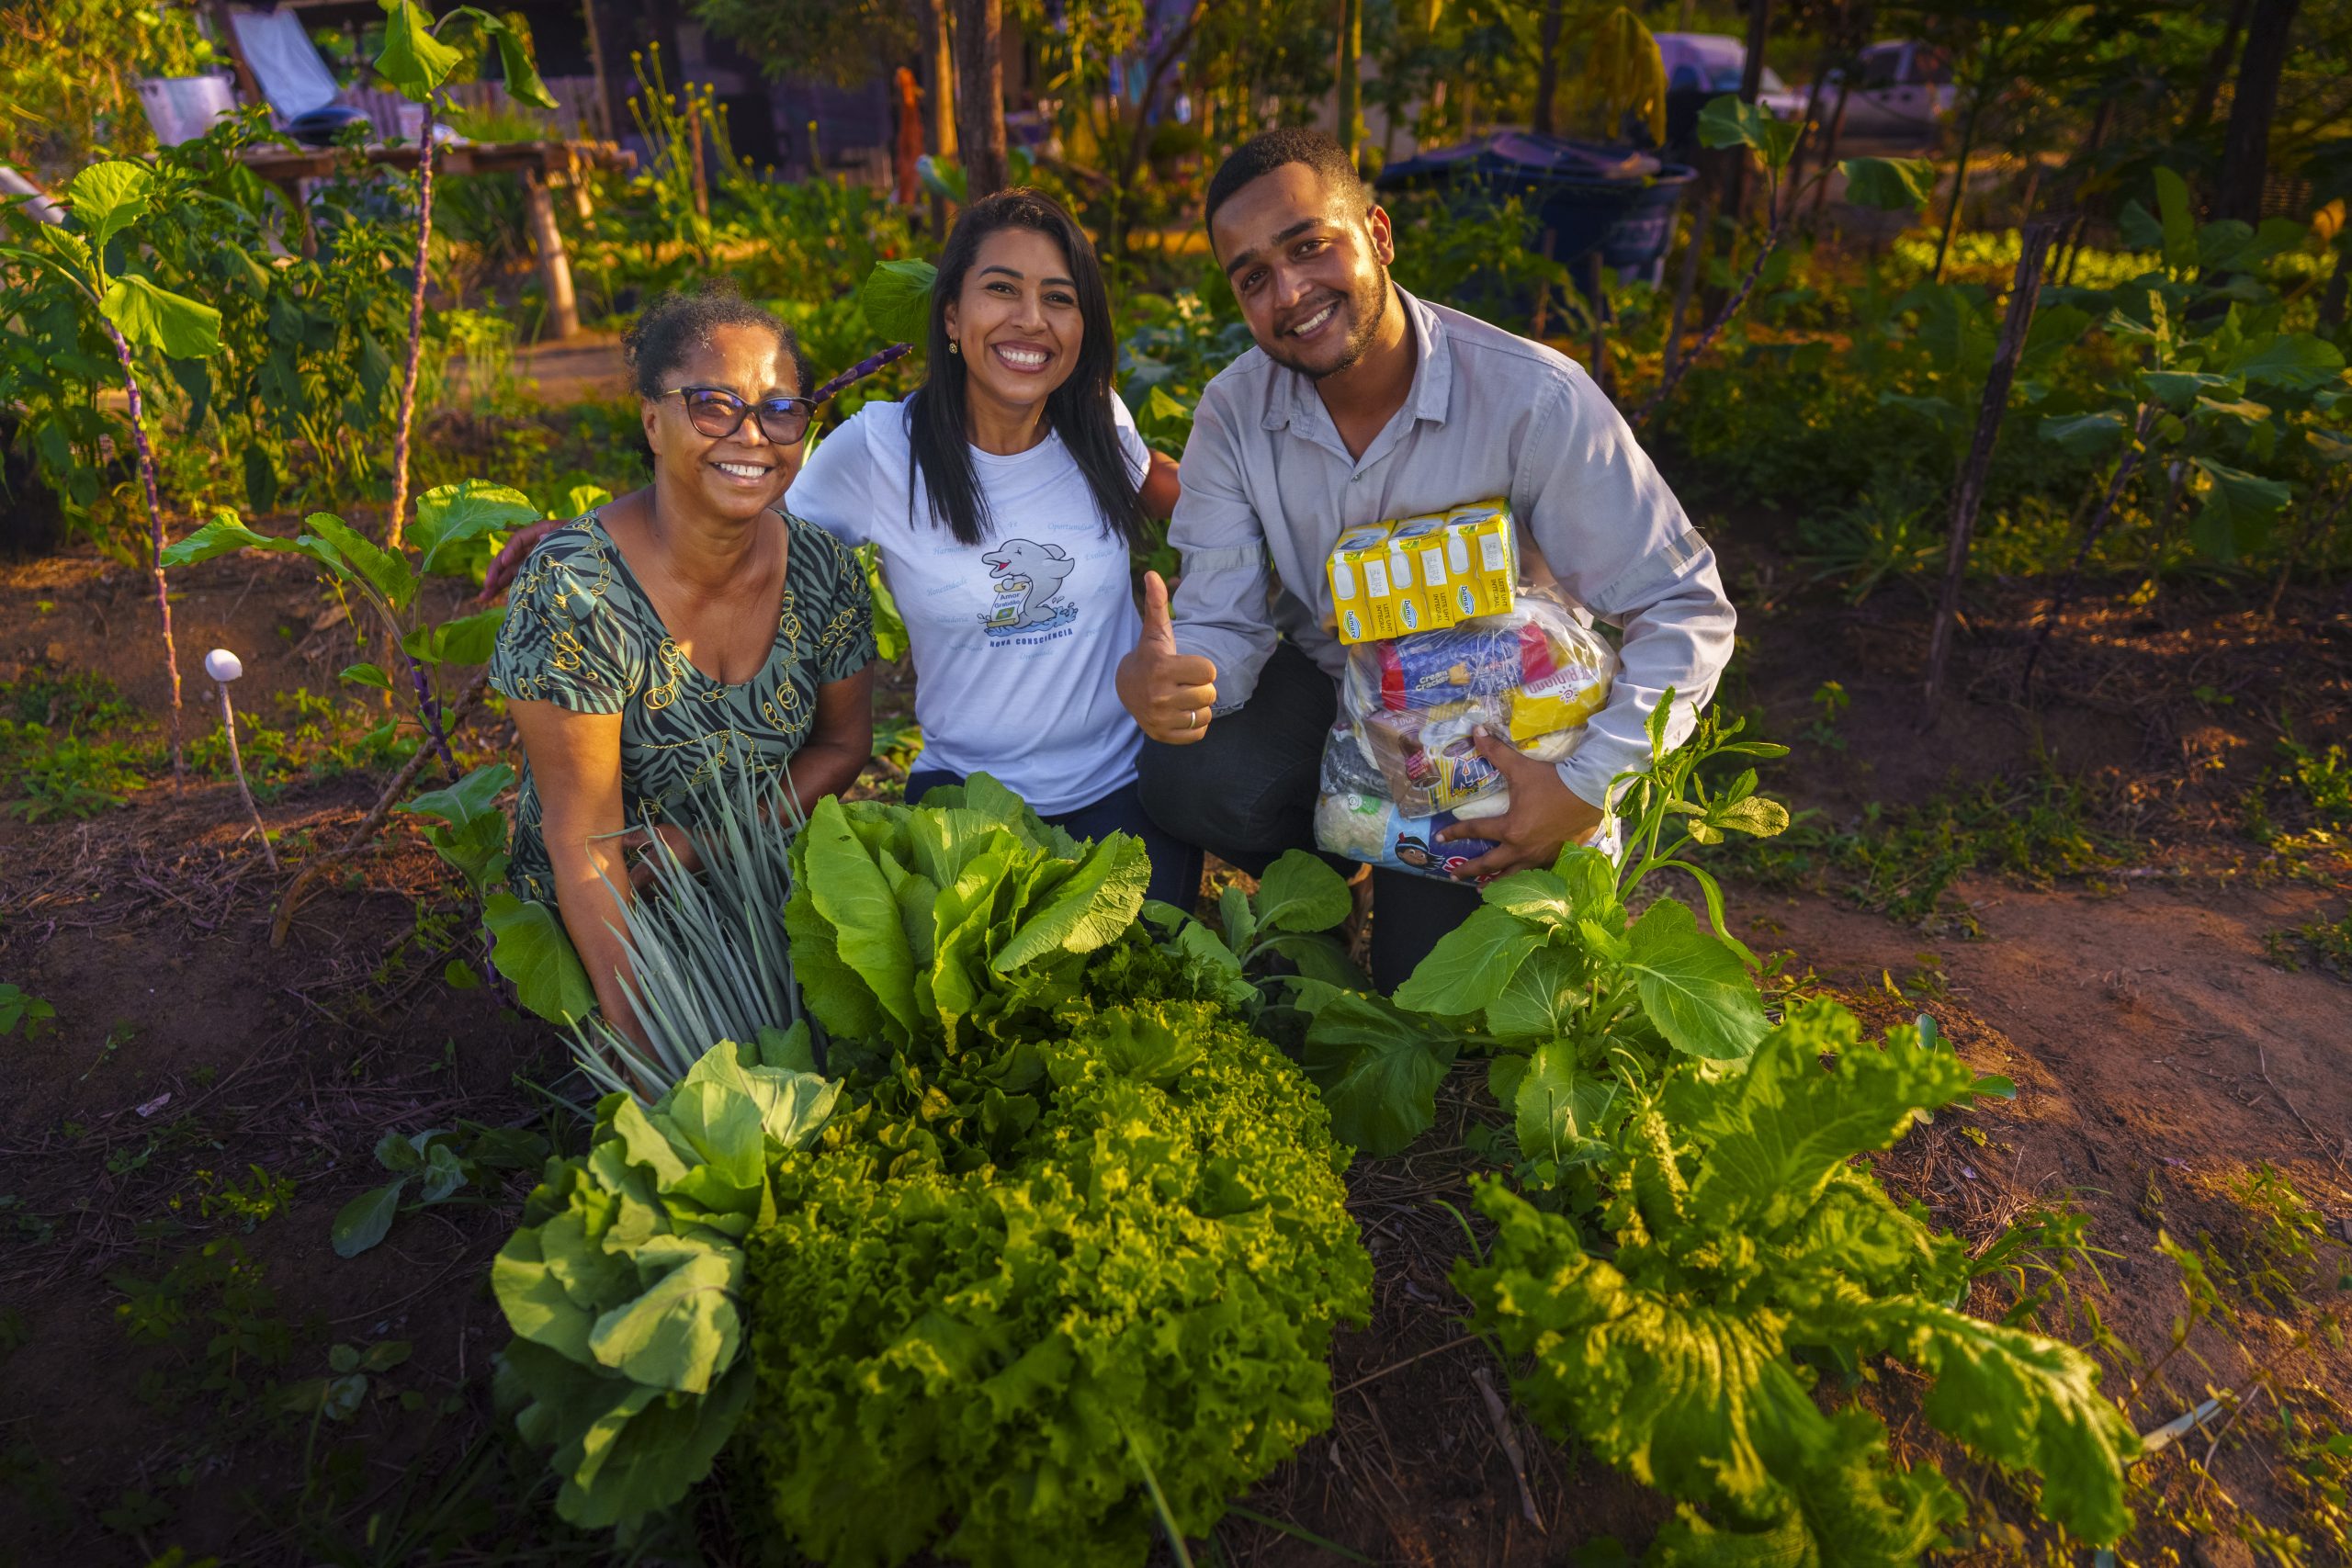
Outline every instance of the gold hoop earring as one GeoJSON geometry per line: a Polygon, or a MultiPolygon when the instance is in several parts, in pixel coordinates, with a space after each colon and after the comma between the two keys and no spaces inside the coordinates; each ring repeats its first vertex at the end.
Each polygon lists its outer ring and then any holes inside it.
{"type": "Polygon", "coordinates": [[[960,355],[960,344],[951,339],[948,351],[952,355],[960,355]]]}

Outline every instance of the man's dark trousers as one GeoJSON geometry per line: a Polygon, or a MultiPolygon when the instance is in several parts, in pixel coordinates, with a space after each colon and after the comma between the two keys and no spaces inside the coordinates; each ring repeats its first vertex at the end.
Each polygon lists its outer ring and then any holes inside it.
{"type": "MultiPolygon", "coordinates": [[[[1322,750],[1336,713],[1337,693],[1332,680],[1291,643],[1278,643],[1250,698],[1238,710],[1215,717],[1202,740],[1180,747],[1146,740],[1137,762],[1144,808],[1164,831],[1255,875],[1288,849],[1315,850],[1313,820],[1322,750]]],[[[1373,981],[1384,994],[1394,991],[1444,933],[1456,928],[1480,902],[1477,888],[1386,868],[1374,868],[1371,965],[1373,981]]]]}

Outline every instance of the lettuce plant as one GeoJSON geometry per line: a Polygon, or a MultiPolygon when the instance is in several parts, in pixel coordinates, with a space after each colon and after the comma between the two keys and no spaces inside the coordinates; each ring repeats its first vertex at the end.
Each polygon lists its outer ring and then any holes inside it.
{"type": "Polygon", "coordinates": [[[1076,1565],[1140,1564],[1158,1517],[1144,1476],[1155,1475],[1178,1529],[1204,1534],[1236,1495],[1330,1420],[1328,1350],[1333,1323],[1368,1314],[1370,1265],[1344,1204],[1340,1150],[1312,1090],[1274,1049],[1210,1002],[1137,1001],[1125,1007],[1070,1002],[1035,1050],[1050,1100],[1002,1164],[956,1170],[946,1158],[906,1158],[872,1127],[838,1129],[819,1150],[785,1156],[775,1177],[777,1216],[751,1244],[752,1357],[760,1386],[746,1431],[778,1519],[801,1551],[838,1568],[899,1563],[927,1546],[986,1568],[1053,1561],[1076,1565]]]}
{"type": "Polygon", "coordinates": [[[1043,823],[1014,795],[987,774],[978,774],[959,791],[935,791],[920,809],[830,798],[819,802],[794,847],[791,898],[784,915],[808,1011],[833,1037],[887,1051],[956,1045],[1012,1004],[1069,993],[1086,957],[1134,926],[1149,870],[1141,842],[1120,833],[1088,846],[1043,823]]]}
{"type": "Polygon", "coordinates": [[[832,1111],[839,1087],[793,1066],[808,1054],[805,1029],[759,1044],[718,1043],[650,1108],[617,1092],[599,1102],[594,1135],[583,1158],[552,1161],[526,1203],[524,1223],[492,1264],[492,1286],[515,1336],[502,1357],[495,1388],[527,1443],[554,1450],[559,1515],[580,1526],[613,1526],[677,1504],[708,1472],[752,1396],[752,1369],[740,1356],[743,1339],[744,1239],[775,1207],[771,1164],[808,1142],[832,1111]]]}

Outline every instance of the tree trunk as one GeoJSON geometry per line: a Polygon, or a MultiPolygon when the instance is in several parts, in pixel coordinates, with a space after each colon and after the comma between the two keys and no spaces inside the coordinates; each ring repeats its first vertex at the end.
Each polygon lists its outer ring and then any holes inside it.
{"type": "MultiPolygon", "coordinates": [[[[927,96],[927,131],[930,152],[938,159],[953,158],[956,153],[955,75],[956,70],[947,0],[923,0],[922,11],[925,38],[922,86],[927,96]]],[[[944,238],[946,229],[946,203],[944,197],[933,197],[930,202],[933,236],[944,238]]]]}
{"type": "Polygon", "coordinates": [[[2213,217],[2258,223],[2267,164],[2267,145],[2276,111],[2278,84],[2290,45],[2290,34],[2301,0],[2255,0],[2239,67],[2213,208],[2213,217]]]}
{"type": "Polygon", "coordinates": [[[1338,39],[1336,137],[1352,164],[1357,161],[1363,135],[1361,99],[1362,0],[1342,0],[1338,39]]]}
{"type": "Polygon", "coordinates": [[[2004,321],[1980,405],[1978,420],[1955,487],[1945,574],[1932,624],[1926,678],[1924,724],[1932,723],[1941,689],[1973,532],[1993,453],[2036,303],[2048,251],[2059,229],[2056,223],[2036,221],[2026,224],[2021,235],[2021,251],[2004,321]]]}
{"type": "Polygon", "coordinates": [[[2195,98],[2180,130],[2184,139],[2200,130],[2210,120],[2240,35],[2245,25],[2253,0],[2233,0],[2222,39],[2208,56],[2200,76],[2195,98]]]}
{"type": "Polygon", "coordinates": [[[1538,135],[1551,136],[1556,132],[1555,103],[1559,72],[1559,42],[1564,20],[1565,0],[1545,0],[1540,35],[1540,61],[1531,129],[1538,135]]]}
{"type": "Polygon", "coordinates": [[[1002,0],[956,0],[958,140],[969,198],[975,201],[1005,186],[1007,157],[1002,91],[1002,0]]]}
{"type": "Polygon", "coordinates": [[[161,558],[165,546],[154,459],[144,426],[142,395],[130,344],[111,321],[104,323],[121,366],[128,416],[149,516],[150,559],[169,680],[170,705],[169,729],[175,784],[184,783],[184,760],[182,741],[182,690],[176,658],[166,577],[161,558]]]}
{"type": "Polygon", "coordinates": [[[391,498],[386,519],[385,542],[388,548],[397,550],[401,543],[408,496],[411,441],[421,363],[423,321],[428,276],[429,243],[432,223],[435,103],[428,95],[420,118],[420,143],[417,234],[407,344],[401,391],[396,412],[391,498]]]}
{"type": "Polygon", "coordinates": [[[1156,54],[1149,56],[1146,83],[1136,106],[1136,124],[1120,158],[1113,221],[1106,249],[1112,256],[1125,256],[1127,246],[1127,217],[1149,144],[1148,130],[1170,74],[1187,51],[1192,38],[1206,10],[1207,0],[1196,0],[1182,25],[1161,42],[1156,54]]]}

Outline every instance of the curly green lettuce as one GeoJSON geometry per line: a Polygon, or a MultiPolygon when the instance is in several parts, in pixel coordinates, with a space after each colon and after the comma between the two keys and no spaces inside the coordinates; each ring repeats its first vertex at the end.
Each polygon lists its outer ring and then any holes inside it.
{"type": "Polygon", "coordinates": [[[1277,1052],[1210,1004],[1161,1000],[1099,1010],[1076,1003],[1062,1015],[1068,1034],[1034,1047],[1051,1093],[1007,1163],[960,1171],[899,1156],[886,1169],[870,1128],[778,1161],[775,1217],[749,1244],[756,1410],[743,1428],[780,1522],[799,1551],[838,1568],[899,1562],[928,1546],[986,1568],[1029,1564],[1135,1565],[1145,1560],[1157,1517],[1143,1483],[1148,1462],[1180,1529],[1205,1532],[1234,1497],[1330,1421],[1328,1351],[1333,1324],[1368,1315],[1371,1265],[1345,1206],[1339,1149],[1314,1089],[1277,1052]]]}

